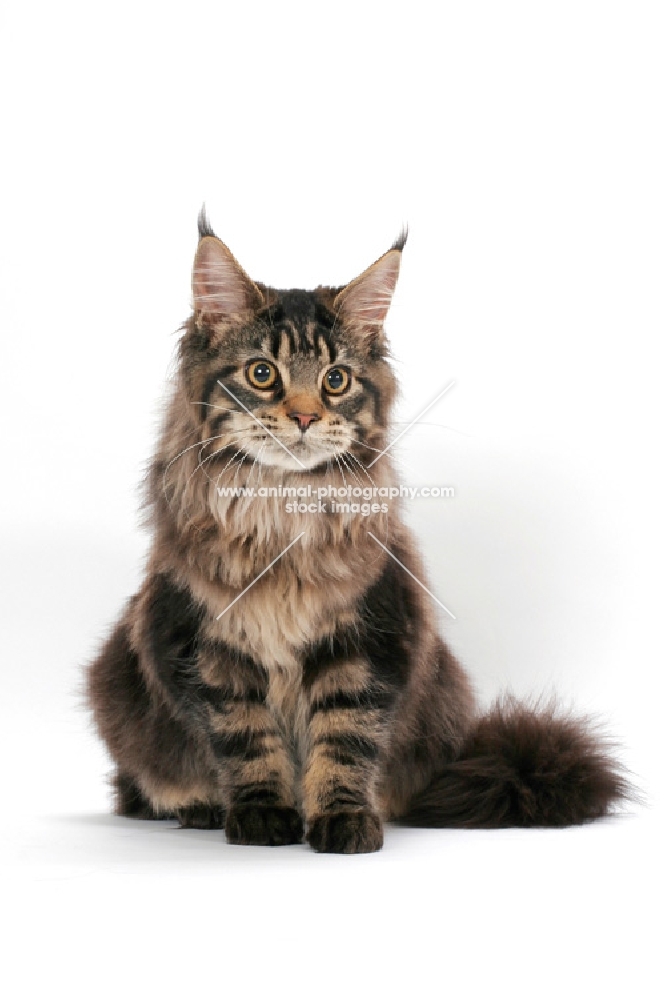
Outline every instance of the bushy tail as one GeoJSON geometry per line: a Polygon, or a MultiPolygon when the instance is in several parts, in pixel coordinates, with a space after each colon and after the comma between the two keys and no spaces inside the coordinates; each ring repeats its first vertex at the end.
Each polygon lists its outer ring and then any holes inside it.
{"type": "Polygon", "coordinates": [[[557,827],[578,824],[607,815],[615,804],[635,796],[620,764],[613,758],[609,746],[595,731],[590,721],[558,715],[553,707],[538,710],[506,698],[476,722],[466,741],[459,758],[433,779],[429,786],[414,798],[407,814],[401,821],[408,825],[423,827],[499,828],[504,827],[557,827]]]}

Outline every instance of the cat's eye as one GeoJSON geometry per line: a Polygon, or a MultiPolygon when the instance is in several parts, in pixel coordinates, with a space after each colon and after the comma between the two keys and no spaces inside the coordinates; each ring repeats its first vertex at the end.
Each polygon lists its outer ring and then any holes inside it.
{"type": "Polygon", "coordinates": [[[329,394],[336,395],[342,394],[349,387],[350,379],[349,373],[345,369],[336,367],[329,370],[324,377],[324,388],[329,394]]]}
{"type": "Polygon", "coordinates": [[[249,363],[246,368],[246,376],[251,385],[260,389],[268,389],[273,388],[278,378],[278,372],[276,367],[271,363],[264,360],[258,360],[249,363]]]}

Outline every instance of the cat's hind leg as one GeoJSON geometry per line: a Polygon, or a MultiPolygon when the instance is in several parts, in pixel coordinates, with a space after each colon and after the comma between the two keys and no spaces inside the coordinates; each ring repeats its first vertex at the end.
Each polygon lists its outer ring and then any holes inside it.
{"type": "Polygon", "coordinates": [[[225,811],[223,807],[215,805],[194,805],[177,810],[176,815],[182,828],[203,829],[223,829],[225,825],[225,811]]]}
{"type": "Polygon", "coordinates": [[[151,691],[150,680],[142,665],[141,658],[131,640],[130,622],[124,618],[113,631],[88,672],[88,698],[99,729],[116,764],[116,771],[113,781],[116,814],[127,818],[148,819],[178,818],[182,826],[212,828],[220,827],[221,794],[213,760],[209,759],[206,745],[196,721],[175,718],[168,705],[151,691]]]}
{"type": "Polygon", "coordinates": [[[114,811],[119,816],[136,819],[155,820],[160,819],[171,818],[176,814],[165,812],[160,812],[155,809],[131,776],[122,771],[117,771],[112,780],[114,788],[114,811]]]}
{"type": "Polygon", "coordinates": [[[223,829],[225,822],[225,811],[220,805],[196,804],[171,811],[160,811],[155,809],[134,780],[125,772],[117,772],[113,779],[116,814],[127,818],[151,820],[177,819],[182,828],[205,829],[223,829]]]}

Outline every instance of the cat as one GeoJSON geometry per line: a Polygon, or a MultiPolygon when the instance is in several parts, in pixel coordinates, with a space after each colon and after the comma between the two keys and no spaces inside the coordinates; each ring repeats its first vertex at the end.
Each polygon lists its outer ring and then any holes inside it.
{"type": "Polygon", "coordinates": [[[438,633],[433,601],[423,589],[424,569],[396,502],[375,504],[367,517],[351,508],[313,513],[305,503],[286,503],[278,487],[373,485],[379,493],[397,482],[389,453],[389,422],[396,386],[383,326],[398,277],[406,235],[347,286],[281,291],[252,280],[213,231],[202,209],[192,282],[193,312],[179,342],[177,375],[146,486],[153,538],[143,585],[131,599],[86,676],[93,718],[114,762],[115,812],[129,817],[176,818],[183,827],[224,828],[229,844],[284,845],[303,841],[319,852],[360,853],[382,848],[384,821],[435,827],[563,826],[605,816],[629,794],[622,768],[586,722],[505,698],[480,715],[467,676],[438,633]],[[273,496],[241,496],[236,487],[252,485],[273,496]]]}

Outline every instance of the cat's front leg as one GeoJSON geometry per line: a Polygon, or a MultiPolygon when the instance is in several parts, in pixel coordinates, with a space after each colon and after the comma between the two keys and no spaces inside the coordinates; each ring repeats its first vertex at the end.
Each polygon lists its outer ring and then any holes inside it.
{"type": "Polygon", "coordinates": [[[307,840],[316,851],[331,853],[367,853],[379,850],[383,843],[383,829],[376,802],[376,791],[382,753],[386,743],[390,713],[394,700],[394,694],[374,676],[366,663],[348,661],[327,666],[326,671],[311,684],[309,694],[306,765],[304,779],[304,809],[307,822],[307,840]]]}
{"type": "Polygon", "coordinates": [[[211,748],[218,766],[226,804],[225,831],[228,842],[234,844],[276,846],[302,842],[303,836],[303,822],[297,808],[295,770],[294,764],[266,702],[267,680],[266,673],[244,657],[225,665],[226,685],[208,689],[211,748]]]}

